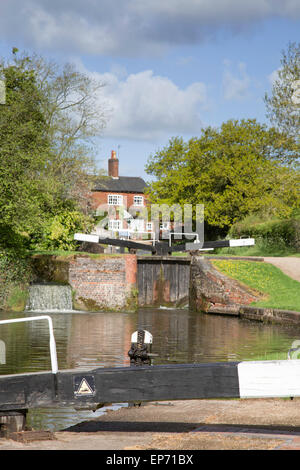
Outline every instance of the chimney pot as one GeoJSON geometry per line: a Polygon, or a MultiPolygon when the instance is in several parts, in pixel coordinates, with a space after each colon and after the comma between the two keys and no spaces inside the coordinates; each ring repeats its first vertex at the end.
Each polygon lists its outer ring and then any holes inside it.
{"type": "Polygon", "coordinates": [[[116,151],[112,150],[111,153],[111,157],[108,161],[108,175],[113,178],[118,179],[119,177],[119,161],[116,157],[116,151]]]}

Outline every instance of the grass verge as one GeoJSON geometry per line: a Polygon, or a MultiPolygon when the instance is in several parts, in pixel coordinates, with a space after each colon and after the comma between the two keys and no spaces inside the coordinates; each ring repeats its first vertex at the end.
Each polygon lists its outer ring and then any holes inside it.
{"type": "Polygon", "coordinates": [[[55,256],[59,258],[66,258],[83,255],[85,256],[89,256],[91,258],[98,258],[113,257],[117,257],[122,255],[118,253],[109,254],[107,253],[94,253],[79,251],[56,250],[51,250],[53,251],[33,251],[29,252],[30,256],[37,256],[41,255],[50,256],[55,256]]]}
{"type": "Polygon", "coordinates": [[[28,291],[27,286],[13,286],[10,292],[9,293],[7,301],[7,305],[6,305],[9,310],[20,312],[25,310],[23,309],[25,309],[28,296],[28,291]]]}
{"type": "Polygon", "coordinates": [[[250,305],[268,308],[272,308],[297,311],[300,312],[300,283],[284,274],[280,269],[268,263],[237,260],[211,260],[212,264],[220,271],[226,275],[264,294],[264,299],[250,305]]]}
{"type": "Polygon", "coordinates": [[[282,246],[281,247],[267,244],[259,240],[255,242],[255,245],[247,247],[223,248],[216,249],[211,254],[221,255],[240,256],[245,256],[268,257],[290,257],[288,256],[296,257],[300,257],[300,253],[290,248],[282,246]]]}

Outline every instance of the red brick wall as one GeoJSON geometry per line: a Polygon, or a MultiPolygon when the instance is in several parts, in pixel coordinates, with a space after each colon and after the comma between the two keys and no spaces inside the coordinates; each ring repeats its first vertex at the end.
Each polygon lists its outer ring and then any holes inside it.
{"type": "Polygon", "coordinates": [[[131,254],[112,256],[93,258],[86,256],[76,256],[76,258],[70,261],[69,268],[69,283],[75,291],[75,298],[76,308],[93,311],[102,310],[132,310],[134,306],[133,290],[136,286],[137,268],[137,263],[136,256],[131,254]]]}
{"type": "MultiPolygon", "coordinates": [[[[123,196],[123,200],[125,207],[129,208],[129,207],[133,206],[133,202],[135,194],[136,195],[140,195],[144,197],[144,205],[146,205],[146,200],[147,202],[146,196],[142,193],[127,193],[111,192],[93,191],[91,194],[92,203],[93,209],[97,209],[98,206],[102,205],[106,205],[108,201],[108,194],[116,194],[121,195],[123,196]]],[[[139,205],[135,207],[138,209],[139,205]]]]}

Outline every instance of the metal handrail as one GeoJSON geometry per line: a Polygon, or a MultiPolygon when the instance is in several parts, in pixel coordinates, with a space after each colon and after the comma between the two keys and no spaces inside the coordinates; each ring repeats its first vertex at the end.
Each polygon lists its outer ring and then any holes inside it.
{"type": "Polygon", "coordinates": [[[58,372],[58,365],[57,360],[56,345],[53,330],[53,325],[51,317],[46,315],[42,316],[30,317],[14,319],[6,320],[2,320],[1,319],[0,324],[4,324],[22,322],[38,320],[47,320],[49,325],[49,331],[50,339],[49,343],[50,349],[51,365],[52,369],[52,373],[55,374],[58,372]]]}

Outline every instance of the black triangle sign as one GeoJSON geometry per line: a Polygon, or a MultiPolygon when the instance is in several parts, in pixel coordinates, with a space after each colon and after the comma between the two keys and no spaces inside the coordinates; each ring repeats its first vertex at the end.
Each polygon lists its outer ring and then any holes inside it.
{"type": "Polygon", "coordinates": [[[94,395],[94,391],[92,387],[88,382],[86,378],[82,378],[82,379],[75,393],[76,396],[89,396],[94,395]]]}

